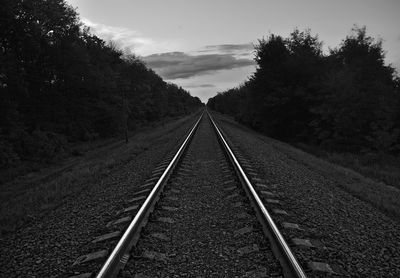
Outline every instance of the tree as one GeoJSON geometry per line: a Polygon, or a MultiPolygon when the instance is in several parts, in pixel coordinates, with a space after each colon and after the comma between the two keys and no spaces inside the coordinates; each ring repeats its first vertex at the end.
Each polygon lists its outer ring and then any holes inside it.
{"type": "Polygon", "coordinates": [[[319,144],[326,148],[344,151],[353,151],[370,150],[395,153],[399,151],[400,117],[399,105],[400,101],[399,79],[391,66],[384,63],[385,56],[380,40],[376,41],[366,34],[366,28],[355,27],[350,35],[345,38],[339,47],[330,51],[329,55],[324,56],[322,52],[322,42],[308,30],[304,31],[294,30],[287,39],[271,34],[267,39],[259,40],[256,50],[255,59],[257,66],[256,72],[242,86],[220,93],[208,101],[210,108],[235,116],[239,121],[280,140],[319,144]]]}
{"type": "Polygon", "coordinates": [[[16,161],[38,159],[45,156],[50,159],[62,151],[68,151],[67,142],[94,140],[99,137],[107,137],[119,135],[130,128],[171,115],[178,116],[192,111],[202,104],[187,92],[169,85],[134,55],[125,55],[111,43],[107,43],[90,33],[90,29],[85,27],[80,23],[76,12],[63,0],[4,0],[0,12],[0,92],[0,152],[10,158],[0,164],[12,164],[16,161]],[[176,106],[172,100],[176,100],[180,104],[176,106]]]}
{"type": "Polygon", "coordinates": [[[323,96],[323,102],[315,110],[322,119],[318,130],[320,135],[324,134],[321,139],[327,143],[337,145],[342,149],[351,150],[359,150],[363,148],[372,148],[384,151],[392,151],[398,143],[398,130],[395,126],[395,120],[398,112],[399,96],[395,94],[394,68],[384,65],[384,53],[381,42],[366,35],[366,27],[360,28],[355,27],[352,34],[346,37],[339,48],[331,52],[332,60],[335,64],[331,65],[333,69],[322,82],[320,91],[323,96]]]}

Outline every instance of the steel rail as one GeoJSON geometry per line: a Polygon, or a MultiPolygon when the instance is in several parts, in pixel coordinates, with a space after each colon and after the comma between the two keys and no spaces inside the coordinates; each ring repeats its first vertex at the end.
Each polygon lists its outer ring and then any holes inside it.
{"type": "Polygon", "coordinates": [[[208,111],[207,112],[210,120],[224,149],[236,172],[247,195],[251,201],[252,205],[256,212],[258,218],[263,227],[264,232],[270,241],[274,252],[282,266],[285,277],[294,278],[305,278],[307,277],[300,265],[293,254],[272,218],[270,214],[267,210],[264,205],[237,159],[229,146],[222,133],[208,111]]]}
{"type": "Polygon", "coordinates": [[[143,222],[146,220],[158,199],[167,180],[174,169],[193,136],[205,111],[203,112],[191,130],[175,155],[159,179],[130,224],[98,273],[96,277],[99,278],[104,278],[115,277],[126,262],[129,256],[128,253],[137,240],[140,232],[144,224],[143,222]]]}

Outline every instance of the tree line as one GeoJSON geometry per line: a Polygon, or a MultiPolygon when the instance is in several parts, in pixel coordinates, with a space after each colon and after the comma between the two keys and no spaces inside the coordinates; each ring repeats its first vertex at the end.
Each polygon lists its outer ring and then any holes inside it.
{"type": "Polygon", "coordinates": [[[286,38],[273,34],[258,41],[255,47],[256,72],[241,85],[218,94],[207,102],[207,106],[214,110],[234,116],[238,121],[270,136],[284,141],[317,145],[329,150],[349,152],[374,151],[398,154],[400,149],[400,81],[395,69],[390,65],[385,65],[385,54],[382,48],[382,42],[367,35],[365,27],[360,28],[355,26],[350,34],[335,49],[330,49],[328,54],[323,53],[322,44],[317,35],[312,35],[310,30],[300,31],[296,29],[286,38]]]}
{"type": "Polygon", "coordinates": [[[0,167],[7,167],[17,164],[22,160],[37,160],[50,159],[60,152],[64,152],[69,142],[87,141],[121,134],[125,128],[134,129],[139,125],[166,117],[187,114],[202,105],[201,101],[180,87],[166,82],[139,59],[133,55],[124,54],[111,43],[107,43],[91,33],[80,21],[77,12],[63,0],[4,0],[1,6],[0,17],[0,167]]]}

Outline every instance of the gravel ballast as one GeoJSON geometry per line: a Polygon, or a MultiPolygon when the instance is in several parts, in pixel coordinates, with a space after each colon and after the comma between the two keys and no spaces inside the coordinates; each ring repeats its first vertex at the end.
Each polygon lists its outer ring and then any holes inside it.
{"type": "Polygon", "coordinates": [[[218,142],[208,117],[205,115],[202,120],[186,155],[165,189],[164,197],[161,198],[146,227],[137,245],[132,252],[131,258],[120,277],[281,277],[282,272],[279,263],[274,256],[248,201],[227,161],[218,142]]]}
{"type": "Polygon", "coordinates": [[[152,172],[158,163],[177,147],[199,115],[193,115],[164,125],[136,135],[130,139],[128,147],[123,146],[111,154],[113,164],[108,163],[106,167],[101,167],[83,180],[76,180],[82,190],[66,198],[59,206],[47,213],[32,215],[32,220],[14,232],[3,236],[0,242],[0,277],[67,277],[74,274],[70,272],[71,266],[77,258],[92,248],[90,244],[96,237],[105,233],[107,223],[116,219],[117,212],[126,205],[126,200],[133,192],[138,191],[146,178],[150,177],[152,172]],[[121,162],[118,157],[120,152],[124,153],[124,158],[121,162]]]}
{"type": "MultiPolygon", "coordinates": [[[[349,175],[347,171],[338,168],[294,148],[287,144],[274,140],[250,130],[238,124],[228,117],[216,115],[214,117],[240,153],[249,160],[256,169],[258,174],[280,197],[280,204],[267,204],[268,208],[285,210],[288,214],[275,214],[274,219],[283,227],[283,222],[297,224],[300,229],[283,228],[282,231],[287,241],[292,242],[292,248],[305,269],[309,270],[310,262],[322,262],[334,267],[337,276],[346,277],[400,277],[400,223],[387,215],[371,204],[356,197],[344,189],[343,183],[364,182],[360,176],[349,175]],[[312,247],[304,246],[311,243],[312,247]]],[[[310,275],[323,276],[323,273],[310,273],[310,275]]],[[[286,227],[296,227],[291,224],[286,227]]],[[[310,264],[315,267],[319,264],[310,264]]]]}

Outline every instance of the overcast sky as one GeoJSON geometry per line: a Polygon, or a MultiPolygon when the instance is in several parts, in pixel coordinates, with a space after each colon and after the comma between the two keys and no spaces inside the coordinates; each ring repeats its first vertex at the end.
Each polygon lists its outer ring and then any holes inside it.
{"type": "Polygon", "coordinates": [[[113,40],[120,47],[137,55],[166,80],[177,84],[190,91],[192,95],[199,96],[203,102],[217,93],[236,86],[246,80],[255,70],[253,47],[257,40],[267,36],[271,33],[287,37],[296,27],[302,30],[308,28],[323,41],[325,50],[338,46],[355,24],[367,27],[367,35],[383,39],[383,47],[386,52],[386,62],[392,64],[400,73],[400,0],[296,0],[290,1],[278,0],[144,0],[67,0],[78,12],[83,22],[97,35],[106,41],[113,40]]]}

